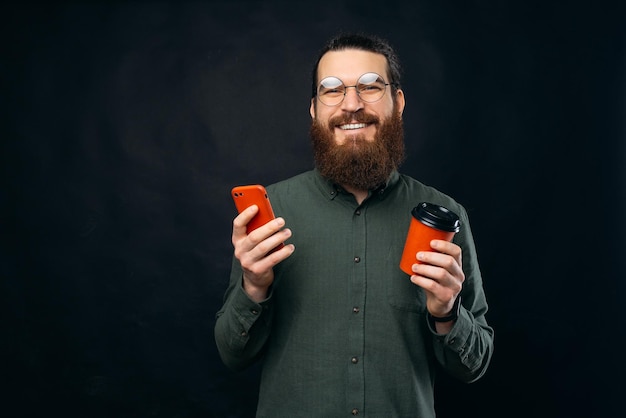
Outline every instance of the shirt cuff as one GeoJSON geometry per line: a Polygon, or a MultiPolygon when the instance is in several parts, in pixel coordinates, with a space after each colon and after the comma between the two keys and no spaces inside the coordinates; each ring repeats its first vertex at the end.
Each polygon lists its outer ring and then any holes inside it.
{"type": "Polygon", "coordinates": [[[267,313],[271,309],[272,293],[271,289],[267,298],[260,302],[256,302],[251,299],[245,291],[242,286],[238,286],[235,291],[231,302],[234,309],[237,314],[237,320],[242,326],[241,335],[246,337],[249,330],[256,321],[261,317],[263,313],[267,313]]]}
{"type": "Polygon", "coordinates": [[[428,326],[431,331],[435,336],[435,339],[445,348],[458,353],[462,356],[467,349],[467,345],[472,328],[473,325],[471,316],[465,308],[461,305],[458,311],[458,316],[451,330],[446,334],[439,334],[434,327],[434,325],[429,318],[427,318],[428,326]]]}

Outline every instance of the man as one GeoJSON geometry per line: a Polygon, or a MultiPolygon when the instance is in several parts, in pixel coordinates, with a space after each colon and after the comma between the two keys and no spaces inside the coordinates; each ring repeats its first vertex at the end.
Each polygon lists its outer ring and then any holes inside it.
{"type": "Polygon", "coordinates": [[[215,337],[221,357],[228,366],[237,371],[260,359],[263,365],[257,417],[434,417],[433,383],[439,368],[468,383],[484,375],[493,351],[493,332],[485,320],[487,305],[466,210],[453,199],[397,171],[404,156],[402,118],[406,98],[400,86],[400,66],[393,49],[382,39],[361,35],[344,35],[331,40],[321,53],[313,72],[312,123],[310,132],[316,163],[316,169],[267,187],[277,219],[246,235],[246,225],[258,210],[254,205],[235,218],[233,225],[234,258],[230,284],[216,322],[215,337]],[[412,212],[419,202],[431,202],[458,213],[463,226],[452,242],[432,240],[432,251],[418,252],[411,277],[398,268],[412,212]],[[286,245],[278,251],[268,252],[283,241],[286,245]]]}

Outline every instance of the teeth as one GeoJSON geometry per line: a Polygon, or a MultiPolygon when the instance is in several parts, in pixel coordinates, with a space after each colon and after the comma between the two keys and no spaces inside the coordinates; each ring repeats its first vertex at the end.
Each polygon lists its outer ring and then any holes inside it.
{"type": "Polygon", "coordinates": [[[367,126],[365,123],[358,123],[356,124],[347,124],[339,126],[340,129],[344,130],[348,130],[364,128],[367,126]]]}

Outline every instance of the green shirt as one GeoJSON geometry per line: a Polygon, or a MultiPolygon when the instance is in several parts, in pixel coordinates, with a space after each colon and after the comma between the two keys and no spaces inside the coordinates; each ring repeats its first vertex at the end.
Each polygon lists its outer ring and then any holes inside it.
{"type": "Polygon", "coordinates": [[[235,258],[223,306],[217,314],[215,337],[222,360],[232,369],[239,370],[260,359],[262,370],[257,417],[372,417],[435,417],[433,387],[438,366],[465,382],[475,381],[486,371],[493,349],[493,332],[484,318],[487,307],[473,239],[465,209],[449,197],[407,176],[394,172],[386,186],[373,191],[361,205],[348,193],[321,177],[317,171],[310,171],[268,187],[268,193],[276,215],[283,217],[291,230],[295,253],[275,267],[275,278],[269,297],[259,304],[250,300],[241,287],[242,271],[235,258]],[[428,318],[424,292],[398,267],[410,221],[412,208],[423,201],[439,204],[457,213],[463,225],[453,240],[462,248],[465,277],[458,319],[450,333],[438,336],[428,318]]]}

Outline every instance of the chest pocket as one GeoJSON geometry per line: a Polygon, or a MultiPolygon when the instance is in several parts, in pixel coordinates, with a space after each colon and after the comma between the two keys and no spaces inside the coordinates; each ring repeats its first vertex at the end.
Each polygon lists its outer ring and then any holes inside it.
{"type": "Polygon", "coordinates": [[[400,257],[403,248],[393,247],[389,250],[387,263],[397,266],[389,278],[385,280],[387,296],[389,304],[393,307],[400,310],[419,313],[426,313],[426,297],[423,289],[411,282],[410,277],[400,269],[399,265],[400,257]]]}

